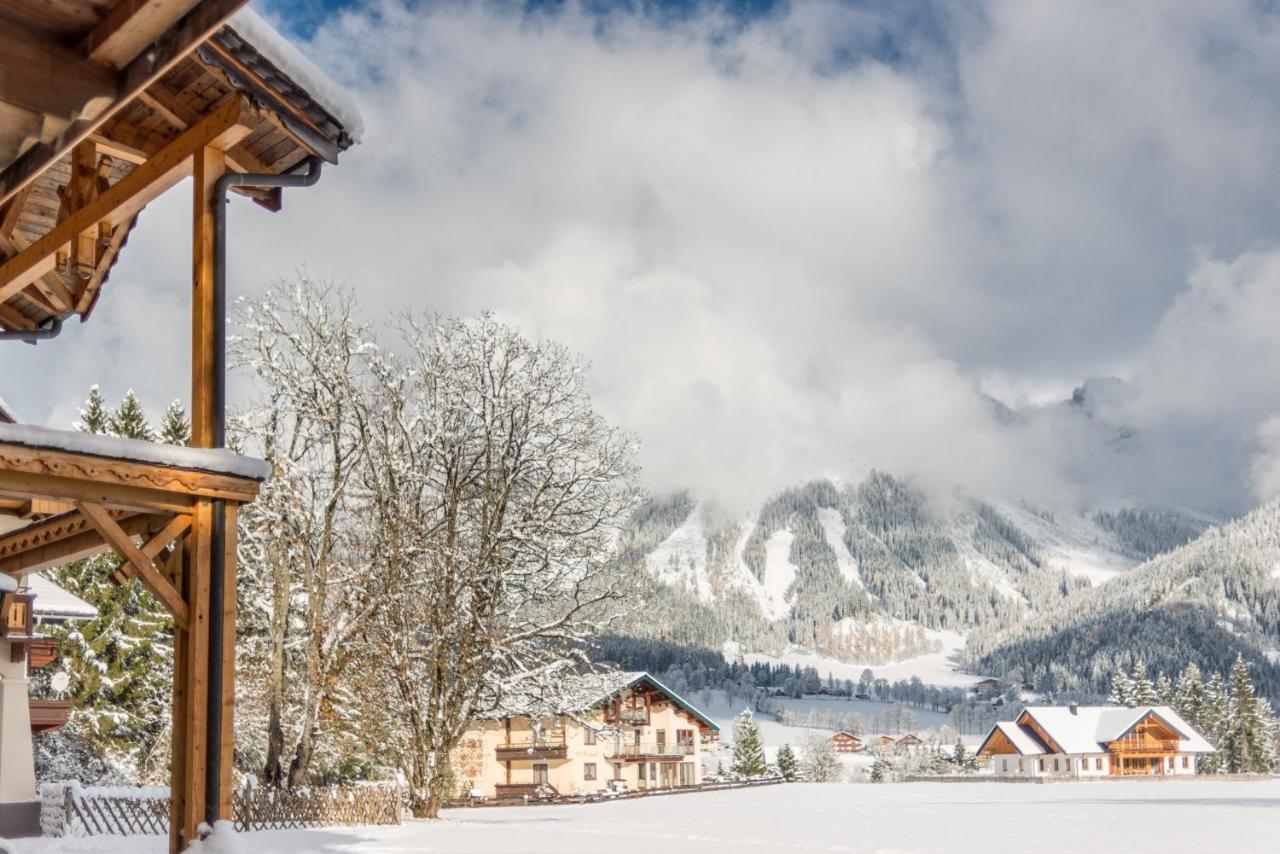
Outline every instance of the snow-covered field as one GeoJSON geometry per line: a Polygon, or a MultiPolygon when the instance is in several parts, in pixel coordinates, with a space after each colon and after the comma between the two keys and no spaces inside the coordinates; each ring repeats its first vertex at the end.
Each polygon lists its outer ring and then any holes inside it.
{"type": "Polygon", "coordinates": [[[858,680],[864,669],[871,669],[877,678],[883,678],[893,682],[917,676],[926,684],[941,686],[969,686],[978,681],[982,676],[963,672],[958,669],[965,642],[965,636],[954,632],[930,631],[929,637],[942,643],[942,650],[889,664],[868,664],[846,663],[833,658],[795,649],[776,656],[753,653],[745,653],[742,658],[748,663],[788,664],[794,667],[813,666],[824,679],[830,674],[839,679],[858,680]]]}
{"type": "MultiPolygon", "coordinates": [[[[1067,783],[1052,785],[984,783],[962,784],[815,785],[801,784],[646,799],[608,804],[448,811],[439,823],[414,822],[395,828],[364,828],[258,833],[235,840],[251,854],[505,854],[516,851],[532,854],[648,854],[659,851],[699,854],[810,851],[910,854],[997,854],[1031,851],[1041,854],[1076,854],[1081,851],[1165,854],[1180,852],[1249,854],[1275,851],[1277,818],[1280,813],[1280,781],[1193,781],[1067,783]]],[[[116,840],[35,840],[15,843],[14,854],[162,854],[166,845],[158,836],[116,840]]]]}

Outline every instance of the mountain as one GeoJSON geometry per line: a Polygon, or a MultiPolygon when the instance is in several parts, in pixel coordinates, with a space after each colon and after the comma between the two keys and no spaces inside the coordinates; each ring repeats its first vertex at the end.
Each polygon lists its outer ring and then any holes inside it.
{"type": "Polygon", "coordinates": [[[1246,656],[1259,691],[1271,697],[1280,697],[1280,502],[1269,502],[1236,521],[1210,529],[1188,544],[1150,560],[1098,588],[1091,589],[1008,629],[990,625],[971,634],[968,652],[974,669],[1032,680],[1041,691],[1099,693],[1107,691],[1114,666],[1142,660],[1151,672],[1176,673],[1193,660],[1205,672],[1226,672],[1238,652],[1246,656]]]}
{"type": "Polygon", "coordinates": [[[1099,513],[1065,512],[957,495],[932,499],[906,481],[875,471],[860,483],[840,486],[824,479],[778,493],[743,518],[731,518],[684,492],[656,499],[636,514],[623,540],[623,561],[648,579],[647,601],[629,630],[634,634],[715,648],[734,640],[751,651],[778,653],[797,647],[850,662],[878,664],[938,651],[942,632],[969,634],[987,627],[1021,625],[1125,574],[1145,558],[1188,542],[1208,524],[1194,515],[1167,509],[1127,508],[1099,513]]]}

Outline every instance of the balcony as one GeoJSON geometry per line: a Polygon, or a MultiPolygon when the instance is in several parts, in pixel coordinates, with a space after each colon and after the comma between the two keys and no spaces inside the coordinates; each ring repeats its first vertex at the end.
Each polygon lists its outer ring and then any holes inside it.
{"type": "Polygon", "coordinates": [[[496,758],[500,761],[567,759],[567,747],[563,734],[537,738],[513,739],[506,743],[495,746],[496,758]]]}
{"type": "Polygon", "coordinates": [[[55,730],[63,726],[68,722],[72,706],[72,700],[29,698],[30,727],[33,733],[43,732],[55,730]]]}
{"type": "Polygon", "coordinates": [[[614,758],[619,758],[636,761],[673,761],[695,754],[695,745],[691,743],[643,743],[641,744],[623,744],[613,749],[610,755],[614,758]]]}
{"type": "Polygon", "coordinates": [[[1180,741],[1176,739],[1138,739],[1130,740],[1126,739],[1109,743],[1108,747],[1111,752],[1123,754],[1157,754],[1176,753],[1180,748],[1180,741]]]}

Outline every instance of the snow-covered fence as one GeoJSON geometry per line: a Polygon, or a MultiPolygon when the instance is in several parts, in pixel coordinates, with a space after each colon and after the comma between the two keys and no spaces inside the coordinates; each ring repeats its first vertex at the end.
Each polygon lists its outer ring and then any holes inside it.
{"type": "MultiPolygon", "coordinates": [[[[363,786],[306,789],[290,792],[258,787],[237,790],[233,800],[234,827],[240,831],[351,825],[387,825],[400,823],[402,792],[397,786],[363,786]]],[[[169,833],[170,797],[165,789],[85,787],[74,784],[47,784],[41,788],[41,828],[44,836],[148,835],[169,833]]]]}

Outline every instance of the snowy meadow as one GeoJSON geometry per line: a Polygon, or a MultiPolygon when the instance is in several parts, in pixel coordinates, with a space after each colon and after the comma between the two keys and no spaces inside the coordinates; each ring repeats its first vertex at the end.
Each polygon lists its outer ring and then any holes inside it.
{"type": "MultiPolygon", "coordinates": [[[[1000,783],[860,785],[795,784],[590,805],[447,810],[438,822],[413,821],[398,827],[264,832],[236,838],[242,849],[257,854],[455,854],[503,854],[516,850],[533,854],[643,854],[658,849],[689,854],[735,854],[746,851],[893,852],[897,854],[976,854],[1006,847],[1009,840],[1035,840],[1037,854],[1073,854],[1081,850],[1153,854],[1174,851],[1243,854],[1274,851],[1280,807],[1280,780],[1234,781],[1196,779],[1183,782],[1146,783],[1138,781],[1041,785],[1000,783]]],[[[13,854],[160,854],[165,846],[159,837],[123,839],[33,840],[14,843],[13,854]]]]}

